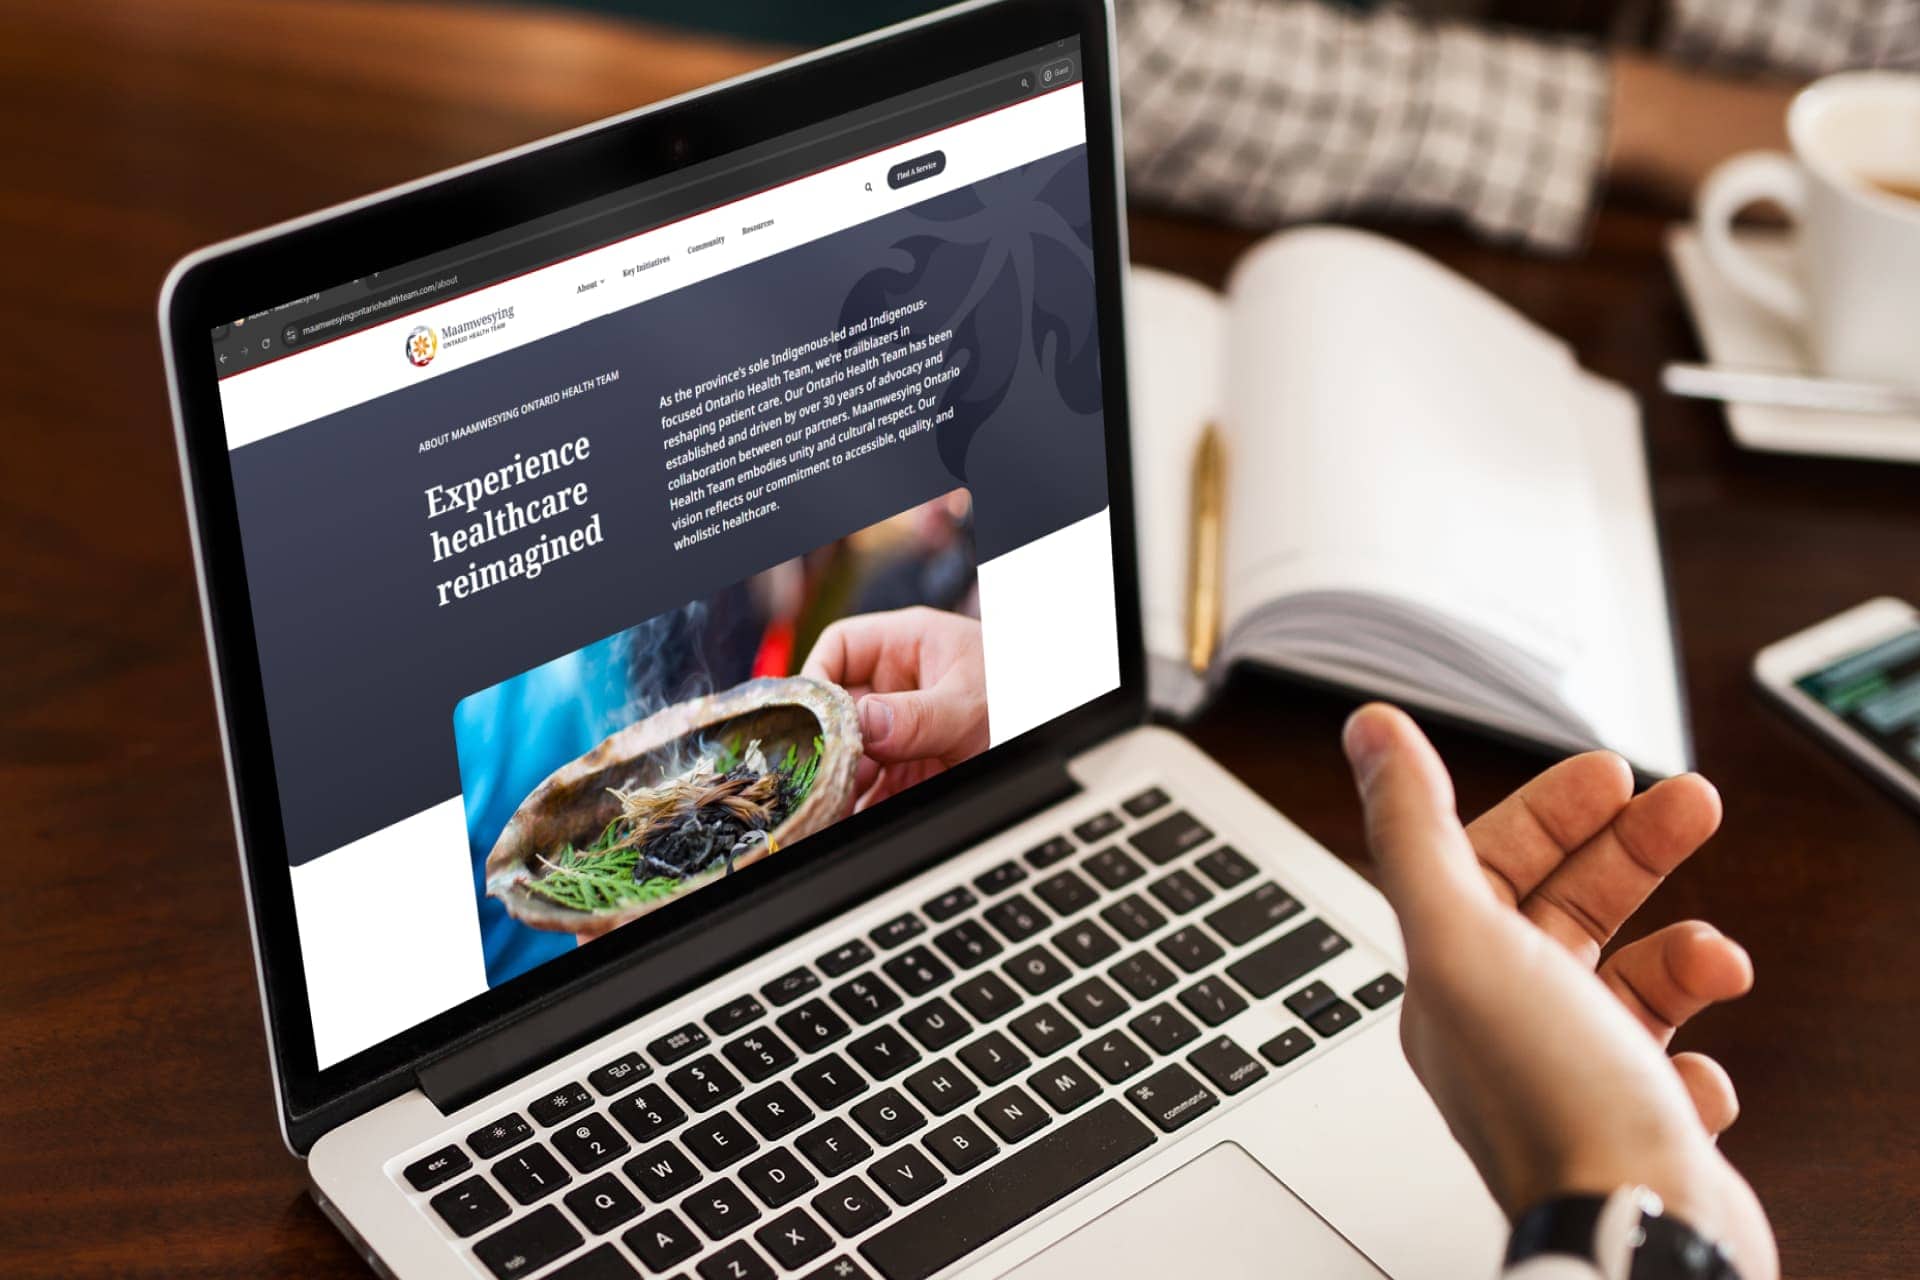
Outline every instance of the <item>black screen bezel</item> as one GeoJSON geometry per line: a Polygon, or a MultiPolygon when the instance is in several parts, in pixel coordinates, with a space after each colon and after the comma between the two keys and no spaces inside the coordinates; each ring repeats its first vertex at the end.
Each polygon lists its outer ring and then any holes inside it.
{"type": "MultiPolygon", "coordinates": [[[[184,477],[203,578],[204,600],[283,1123],[290,1145],[302,1152],[324,1131],[411,1085],[413,1068],[633,961],[638,948],[697,944],[701,919],[728,910],[731,928],[752,930],[750,896],[792,873],[877,854],[875,837],[934,826],[984,780],[1056,762],[1144,717],[1144,666],[1133,515],[1121,301],[1123,251],[1107,7],[1098,0],[1001,0],[956,9],[788,64],[712,91],[633,114],[192,256],[175,269],[162,298],[161,327],[173,383],[184,477]],[[710,887],[654,916],[646,931],[618,931],[324,1069],[317,1066],[210,333],[215,325],[492,233],[1059,40],[1078,36],[1085,89],[1121,679],[1120,688],[806,842],[805,859],[769,861],[760,876],[710,887]]],[[[821,917],[846,906],[821,897],[821,917]]]]}

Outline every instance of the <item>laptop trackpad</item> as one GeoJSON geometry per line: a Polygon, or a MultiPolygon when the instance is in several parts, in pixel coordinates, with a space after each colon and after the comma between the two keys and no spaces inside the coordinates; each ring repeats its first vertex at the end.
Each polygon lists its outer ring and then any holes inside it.
{"type": "Polygon", "coordinates": [[[1383,1280],[1383,1274],[1258,1161],[1234,1143],[1222,1143],[1141,1191],[1008,1273],[1011,1280],[1081,1280],[1090,1275],[1205,1276],[1212,1280],[1276,1280],[1294,1276],[1330,1280],[1383,1280]]]}

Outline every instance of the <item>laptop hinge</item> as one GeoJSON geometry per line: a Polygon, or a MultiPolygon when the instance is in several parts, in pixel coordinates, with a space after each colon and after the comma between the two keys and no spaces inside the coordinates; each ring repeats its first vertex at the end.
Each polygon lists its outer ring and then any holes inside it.
{"type": "Polygon", "coordinates": [[[1080,790],[1061,760],[1049,760],[967,788],[967,798],[904,828],[877,835],[743,898],[716,917],[705,917],[625,957],[619,967],[599,973],[529,1009],[513,1020],[416,1068],[417,1086],[448,1115],[687,991],[761,955],[773,947],[1080,790]]]}

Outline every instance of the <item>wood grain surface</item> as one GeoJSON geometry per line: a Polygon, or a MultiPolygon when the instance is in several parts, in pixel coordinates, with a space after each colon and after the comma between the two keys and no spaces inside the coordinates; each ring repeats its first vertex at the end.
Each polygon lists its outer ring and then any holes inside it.
{"type": "MultiPolygon", "coordinates": [[[[0,538],[0,795],[10,883],[0,946],[0,1273],[10,1277],[363,1276],[365,1268],[304,1196],[302,1172],[277,1135],[156,337],[154,302],[166,266],[192,247],[673,93],[764,61],[771,53],[535,9],[338,2],[10,3],[0,3],[0,538]]],[[[1911,1276],[1920,1253],[1920,823],[1758,700],[1746,664],[1761,644],[1876,592],[1920,596],[1920,470],[1747,455],[1729,446],[1717,410],[1659,396],[1658,365],[1697,352],[1659,248],[1660,218],[1610,207],[1585,255],[1565,261],[1528,260],[1439,231],[1410,238],[1572,342],[1584,364],[1643,397],[1701,764],[1727,798],[1726,832],[1652,903],[1638,927],[1709,916],[1752,949],[1760,980],[1750,1000],[1706,1016],[1680,1043],[1718,1055],[1738,1082],[1746,1110],[1725,1144],[1772,1210],[1789,1276],[1911,1276]]],[[[1335,742],[1348,700],[1244,674],[1192,729],[1199,741],[1327,845],[1352,858],[1360,825],[1335,742]]],[[[1135,213],[1134,256],[1217,283],[1250,237],[1237,230],[1135,213]]],[[[1483,807],[1539,762],[1460,733],[1440,733],[1467,809],[1483,807]]]]}

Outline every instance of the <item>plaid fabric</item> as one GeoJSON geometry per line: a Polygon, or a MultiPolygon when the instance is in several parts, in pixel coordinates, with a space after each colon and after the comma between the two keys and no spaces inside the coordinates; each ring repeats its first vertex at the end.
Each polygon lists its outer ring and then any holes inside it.
{"type": "MultiPolygon", "coordinates": [[[[1595,45],[1479,25],[1433,21],[1394,6],[1364,12],[1309,0],[1118,0],[1120,68],[1129,188],[1141,199],[1253,226],[1352,214],[1452,215],[1487,237],[1545,251],[1569,251],[1584,240],[1605,158],[1609,80],[1604,55],[1595,45]]],[[[1717,67],[1762,66],[1808,75],[1846,65],[1920,65],[1920,0],[1670,0],[1664,44],[1676,56],[1717,67]]]]}

